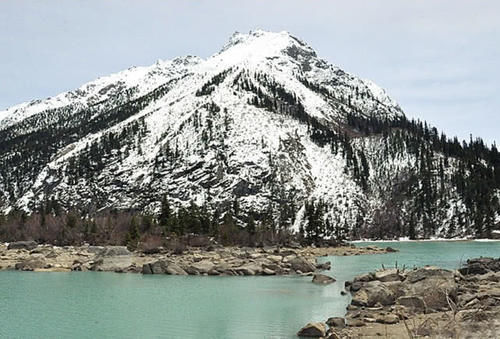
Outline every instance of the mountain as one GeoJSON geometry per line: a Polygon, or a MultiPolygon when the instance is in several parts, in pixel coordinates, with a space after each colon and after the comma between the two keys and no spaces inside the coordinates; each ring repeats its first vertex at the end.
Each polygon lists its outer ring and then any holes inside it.
{"type": "Polygon", "coordinates": [[[240,225],[245,225],[250,217],[273,228],[290,228],[313,237],[371,237],[488,236],[499,220],[500,157],[495,146],[489,147],[480,139],[463,142],[447,137],[425,123],[408,119],[399,105],[374,83],[352,75],[318,57],[314,50],[302,41],[285,32],[277,33],[255,31],[248,34],[235,33],[221,51],[205,60],[190,56],[159,62],[149,67],[135,67],[91,82],[73,91],[15,106],[0,113],[0,209],[6,213],[17,210],[36,211],[50,204],[89,215],[108,210],[132,210],[158,214],[164,196],[173,207],[197,205],[219,213],[231,210],[240,225]]]}

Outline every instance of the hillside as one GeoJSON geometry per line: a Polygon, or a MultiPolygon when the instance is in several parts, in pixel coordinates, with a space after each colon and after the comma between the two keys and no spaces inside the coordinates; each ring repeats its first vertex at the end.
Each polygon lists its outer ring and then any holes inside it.
{"type": "Polygon", "coordinates": [[[409,120],[397,103],[375,84],[352,75],[320,58],[307,44],[285,32],[275,33],[257,31],[247,34],[234,34],[220,52],[206,59],[190,56],[159,62],[149,67],[135,67],[86,84],[78,89],[49,98],[15,106],[0,113],[0,210],[6,214],[18,211],[52,213],[56,210],[71,211],[90,217],[110,210],[131,211],[157,215],[168,205],[175,209],[198,207],[218,222],[229,213],[241,228],[253,223],[275,230],[293,230],[313,239],[324,237],[464,237],[488,237],[500,219],[500,156],[495,146],[490,148],[479,139],[464,142],[449,138],[424,122],[409,120]]]}

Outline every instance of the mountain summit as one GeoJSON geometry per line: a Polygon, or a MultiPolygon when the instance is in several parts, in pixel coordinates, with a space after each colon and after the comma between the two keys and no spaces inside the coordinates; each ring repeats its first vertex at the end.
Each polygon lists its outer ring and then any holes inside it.
{"type": "Polygon", "coordinates": [[[478,140],[463,144],[447,138],[426,124],[408,120],[397,103],[375,84],[352,75],[318,57],[311,47],[286,32],[253,31],[248,34],[235,33],[221,51],[205,60],[191,56],[158,62],[150,67],[135,67],[91,82],[73,91],[15,106],[0,113],[0,209],[6,212],[17,209],[34,211],[51,202],[66,210],[77,210],[90,215],[112,209],[157,212],[164,196],[174,206],[196,205],[222,213],[230,209],[243,226],[250,215],[269,227],[291,228],[321,236],[446,236],[483,235],[492,230],[497,220],[500,177],[498,153],[478,140]]]}

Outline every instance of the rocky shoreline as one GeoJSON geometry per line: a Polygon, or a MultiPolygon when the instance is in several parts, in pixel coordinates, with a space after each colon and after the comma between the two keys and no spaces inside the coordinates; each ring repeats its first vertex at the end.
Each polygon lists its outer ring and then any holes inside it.
{"type": "Polygon", "coordinates": [[[298,335],[307,337],[340,338],[371,338],[375,337],[396,338],[500,338],[500,259],[486,258],[470,259],[462,268],[453,271],[431,266],[409,270],[395,268],[382,270],[358,276],[353,280],[345,283],[346,289],[353,295],[345,317],[331,317],[323,323],[310,323],[300,330],[298,335]]]}
{"type": "MultiPolygon", "coordinates": [[[[122,246],[70,246],[60,247],[49,245],[39,245],[34,242],[26,241],[7,244],[0,244],[0,270],[42,271],[46,272],[83,271],[100,271],[124,273],[160,274],[181,275],[226,275],[230,276],[245,275],[282,275],[301,274],[312,275],[317,271],[330,269],[330,263],[319,264],[316,259],[318,256],[335,255],[355,255],[387,253],[394,250],[375,247],[368,247],[358,248],[354,246],[346,246],[322,248],[306,247],[280,247],[274,246],[257,248],[210,246],[205,248],[193,247],[188,247],[180,253],[159,248],[152,253],[132,252],[122,246]]],[[[326,279],[316,278],[321,283],[325,283],[326,279]]]]}

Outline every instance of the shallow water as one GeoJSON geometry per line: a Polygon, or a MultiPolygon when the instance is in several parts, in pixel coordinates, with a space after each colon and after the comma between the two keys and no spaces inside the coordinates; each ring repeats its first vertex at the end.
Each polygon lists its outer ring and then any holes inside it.
{"type": "MultiPolygon", "coordinates": [[[[332,271],[328,273],[338,279],[337,283],[327,286],[318,286],[311,283],[311,277],[186,277],[84,272],[58,273],[0,272],[0,338],[232,338],[296,338],[295,333],[302,326],[311,320],[323,321],[330,316],[342,316],[350,298],[339,295],[345,281],[358,274],[393,265],[410,267],[431,264],[449,268],[456,268],[468,258],[482,256],[500,256],[500,242],[391,242],[387,243],[376,243],[377,246],[389,246],[399,249],[398,253],[344,257],[324,257],[319,260],[332,262],[332,271]]],[[[361,243],[356,246],[368,246],[373,244],[361,243]]]]}

